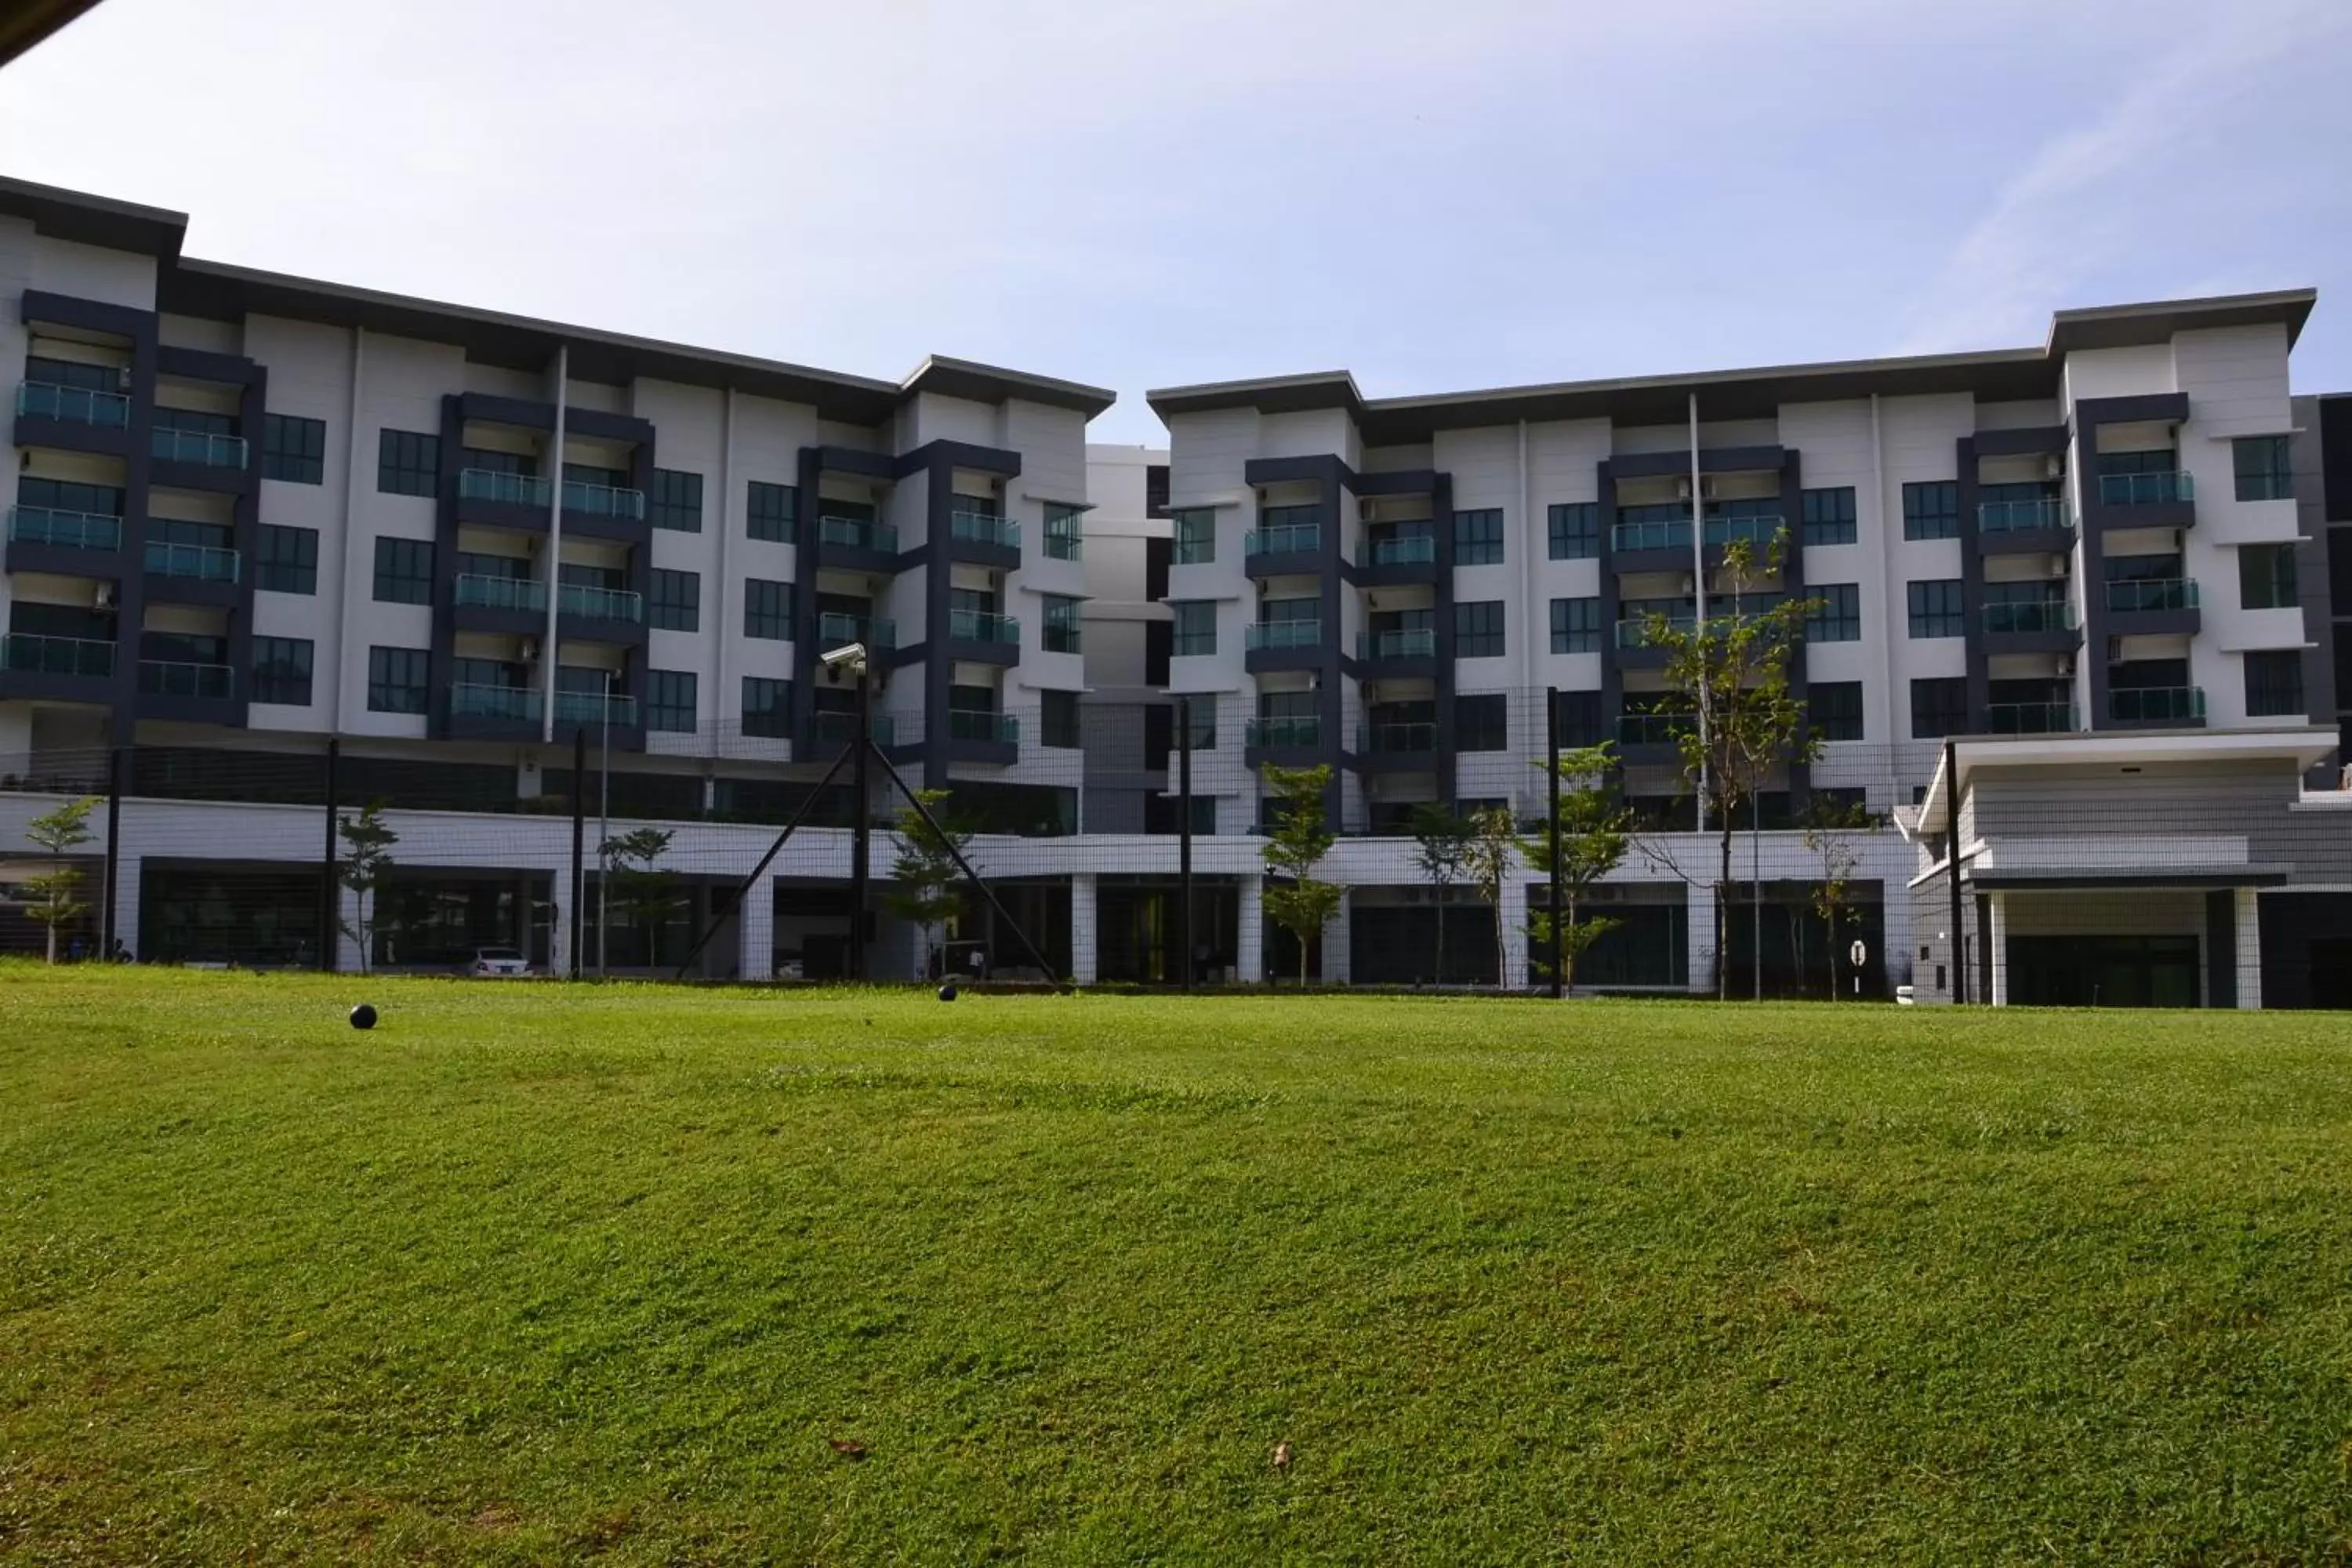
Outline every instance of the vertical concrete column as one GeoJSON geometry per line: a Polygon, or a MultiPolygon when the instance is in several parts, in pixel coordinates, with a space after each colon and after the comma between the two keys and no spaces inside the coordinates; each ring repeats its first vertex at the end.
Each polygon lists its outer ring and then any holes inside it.
{"type": "Polygon", "coordinates": [[[754,882],[734,911],[739,954],[736,977],[744,982],[765,982],[774,979],[774,898],[772,876],[762,876],[754,882]]]}
{"type": "Polygon", "coordinates": [[[1687,963],[1687,984],[1690,991],[1712,995],[1715,992],[1716,889],[1712,883],[1693,883],[1688,886],[1686,939],[1687,963]]]}
{"type": "Polygon", "coordinates": [[[1070,876],[1072,979],[1079,985],[1092,985],[1098,982],[1097,874],[1080,871],[1070,876]]]}
{"type": "MultiPolygon", "coordinates": [[[[142,947],[141,911],[142,858],[126,848],[117,860],[114,890],[117,938],[134,957],[146,958],[142,947]]],[[[123,811],[123,837],[126,846],[138,842],[131,826],[133,807],[126,802],[123,811]]]]}
{"type": "MultiPolygon", "coordinates": [[[[339,883],[336,891],[338,930],[336,937],[337,950],[334,969],[340,973],[359,973],[365,967],[363,945],[358,934],[361,931],[361,905],[359,894],[339,883]]],[[[375,897],[382,897],[380,889],[375,897]]]]}
{"type": "Polygon", "coordinates": [[[550,869],[550,942],[549,973],[559,977],[572,978],[570,968],[570,945],[572,923],[575,912],[572,907],[572,889],[569,861],[567,858],[562,863],[550,869]]]}
{"type": "Polygon", "coordinates": [[[1528,910],[1528,882],[1515,878],[1505,879],[1496,916],[1500,924],[1502,973],[1498,976],[1501,986],[1507,990],[1524,990],[1528,983],[1528,945],[1527,925],[1528,910]]]}
{"type": "Polygon", "coordinates": [[[2253,887],[2234,889],[2235,910],[2235,955],[2237,1005],[2242,1009],[2259,1009],[2263,1005],[2259,893],[2253,887]]]}
{"type": "Polygon", "coordinates": [[[1343,889],[1341,901],[1331,921],[1322,929],[1320,947],[1322,981],[1328,984],[1345,984],[1350,982],[1352,916],[1352,889],[1343,889]]]}
{"type": "Polygon", "coordinates": [[[1243,874],[1239,879],[1236,936],[1236,966],[1238,981],[1247,984],[1263,984],[1265,979],[1264,936],[1265,930],[1262,900],[1264,879],[1260,874],[1243,874]]]}
{"type": "Polygon", "coordinates": [[[1989,944],[1991,972],[1991,994],[1988,1000],[1994,1006],[2007,1005],[2010,1001],[2010,986],[2007,967],[2008,928],[2005,894],[1997,892],[1988,895],[1989,928],[1981,939],[1989,944]]]}

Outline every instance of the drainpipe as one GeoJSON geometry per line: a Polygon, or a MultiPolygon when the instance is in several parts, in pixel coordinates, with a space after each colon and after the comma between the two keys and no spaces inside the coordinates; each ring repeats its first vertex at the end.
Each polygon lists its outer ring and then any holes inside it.
{"type": "MultiPolygon", "coordinates": [[[[548,602],[542,649],[542,742],[551,744],[555,720],[562,527],[562,473],[568,384],[568,345],[558,345],[551,458],[549,550],[547,573],[548,602]]],[[[575,793],[581,786],[581,780],[574,778],[575,793]]]]}

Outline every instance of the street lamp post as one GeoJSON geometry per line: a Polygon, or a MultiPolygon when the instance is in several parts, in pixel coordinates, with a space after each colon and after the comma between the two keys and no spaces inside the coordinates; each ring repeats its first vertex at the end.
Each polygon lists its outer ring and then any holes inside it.
{"type": "Polygon", "coordinates": [[[601,763],[600,800],[598,968],[600,981],[607,978],[610,863],[610,713],[612,672],[608,669],[601,671],[603,685],[601,710],[601,763]]]}

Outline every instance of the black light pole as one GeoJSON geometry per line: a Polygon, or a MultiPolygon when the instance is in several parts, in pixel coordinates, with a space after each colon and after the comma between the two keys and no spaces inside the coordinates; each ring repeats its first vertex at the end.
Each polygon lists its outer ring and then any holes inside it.
{"type": "Polygon", "coordinates": [[[1946,847],[1949,886],[1949,913],[1951,938],[1952,998],[1957,1005],[1969,1001],[1963,927],[1963,898],[1960,885],[1958,804],[1955,743],[1948,739],[1944,751],[1944,773],[1947,816],[1946,847]]]}
{"type": "Polygon", "coordinates": [[[106,847],[104,868],[105,884],[101,897],[102,922],[100,954],[101,962],[111,962],[117,938],[117,887],[119,882],[121,808],[122,786],[122,750],[118,747],[110,752],[109,788],[106,847]]]}
{"type": "Polygon", "coordinates": [[[1182,988],[1189,993],[1194,986],[1196,957],[1193,907],[1192,857],[1192,734],[1190,697],[1179,697],[1176,714],[1179,751],[1180,839],[1180,938],[1181,944],[1182,988]]]}
{"type": "Polygon", "coordinates": [[[583,860],[585,764],[585,726],[575,729],[572,776],[572,823],[568,957],[568,978],[577,980],[582,971],[584,892],[583,860]]]}
{"type": "Polygon", "coordinates": [[[849,960],[850,979],[864,984],[867,979],[866,915],[870,866],[870,822],[868,762],[871,745],[871,688],[863,657],[848,664],[856,684],[856,725],[853,766],[854,815],[852,853],[852,902],[849,960]]]}
{"type": "Polygon", "coordinates": [[[1549,994],[1555,1001],[1564,998],[1564,917],[1560,858],[1561,815],[1558,689],[1546,689],[1547,764],[1549,780],[1549,994]]]}
{"type": "Polygon", "coordinates": [[[319,935],[320,948],[319,966],[322,973],[332,973],[337,966],[338,924],[339,739],[330,738],[324,761],[325,837],[321,871],[322,882],[319,935]]]}

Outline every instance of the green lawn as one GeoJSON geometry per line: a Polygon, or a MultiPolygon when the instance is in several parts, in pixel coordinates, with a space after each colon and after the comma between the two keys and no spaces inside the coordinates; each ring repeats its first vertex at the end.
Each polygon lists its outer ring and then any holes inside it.
{"type": "Polygon", "coordinates": [[[621,1562],[2352,1562],[2352,1026],[2326,1015],[2087,1014],[1459,1000],[799,995],[26,968],[0,965],[0,1561],[621,1562]],[[385,1009],[372,1035],[342,1023],[362,997],[385,1009]]]}

